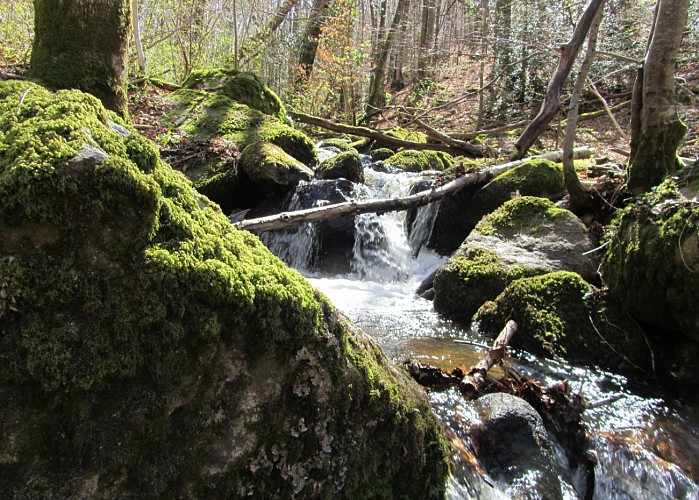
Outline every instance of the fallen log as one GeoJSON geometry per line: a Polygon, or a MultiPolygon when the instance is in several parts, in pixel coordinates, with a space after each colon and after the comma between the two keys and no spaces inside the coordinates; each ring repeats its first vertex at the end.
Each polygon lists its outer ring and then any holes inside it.
{"type": "Polygon", "coordinates": [[[288,111],[287,114],[293,119],[302,123],[322,128],[328,130],[372,139],[383,145],[416,150],[426,150],[441,151],[456,155],[464,155],[472,157],[486,157],[488,152],[485,147],[461,141],[457,144],[427,143],[419,143],[395,138],[373,129],[366,127],[353,126],[332,122],[318,117],[297,112],[288,111]]]}
{"type": "MultiPolygon", "coordinates": [[[[534,159],[546,159],[556,162],[562,161],[562,151],[557,151],[486,168],[480,171],[470,172],[447,183],[403,198],[377,199],[347,202],[290,212],[285,212],[270,216],[236,222],[234,226],[239,229],[257,232],[287,228],[311,222],[316,222],[332,218],[365,213],[383,213],[404,210],[421,206],[441,199],[460,190],[466,186],[481,183],[485,183],[497,176],[527,161],[534,159]]],[[[574,158],[586,158],[592,155],[592,148],[581,147],[574,150],[574,158]]]]}

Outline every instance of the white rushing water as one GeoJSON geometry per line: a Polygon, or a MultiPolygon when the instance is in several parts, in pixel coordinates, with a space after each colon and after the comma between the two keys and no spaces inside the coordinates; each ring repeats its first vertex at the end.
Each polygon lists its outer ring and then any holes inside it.
{"type": "MultiPolygon", "coordinates": [[[[414,291],[423,280],[446,259],[418,246],[427,239],[435,208],[427,206],[416,217],[417,228],[409,242],[404,227],[404,213],[358,215],[355,222],[356,238],[352,252],[351,273],[335,275],[308,266],[317,250],[316,231],[312,223],[295,230],[276,232],[265,237],[266,245],[285,261],[298,269],[352,321],[375,339],[389,357],[397,362],[409,357],[444,368],[474,366],[487,350],[489,340],[468,329],[442,319],[433,309],[432,302],[415,297],[414,291]]],[[[599,406],[586,412],[592,453],[597,457],[594,492],[586,494],[595,499],[677,498],[699,499],[699,489],[691,474],[699,474],[699,435],[696,403],[668,400],[656,395],[639,395],[627,378],[592,368],[580,368],[533,356],[523,352],[513,352],[512,360],[517,369],[545,383],[568,380],[574,391],[581,393],[587,401],[602,402],[599,406]]],[[[473,409],[455,390],[429,393],[435,412],[467,450],[469,445],[469,425],[477,419],[473,409]]],[[[448,498],[508,498],[478,475],[463,457],[465,452],[455,445],[456,470],[448,489],[448,498]]],[[[391,174],[365,169],[370,197],[404,196],[417,178],[415,174],[391,174]]],[[[562,498],[584,498],[582,479],[571,469],[569,483],[564,483],[562,498]]],[[[522,498],[541,498],[524,483],[515,494],[522,498]]]]}

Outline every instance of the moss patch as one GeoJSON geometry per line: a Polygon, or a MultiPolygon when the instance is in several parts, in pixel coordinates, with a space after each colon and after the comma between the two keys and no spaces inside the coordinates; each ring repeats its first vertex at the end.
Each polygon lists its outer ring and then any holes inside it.
{"type": "Polygon", "coordinates": [[[411,131],[401,127],[395,127],[384,132],[387,136],[406,141],[421,143],[427,143],[427,137],[424,133],[416,131],[411,131]]]}
{"type": "Polygon", "coordinates": [[[650,368],[651,357],[642,334],[638,328],[630,319],[593,295],[591,287],[576,273],[560,271],[541,275],[514,280],[494,301],[486,302],[478,311],[474,319],[481,330],[496,336],[510,317],[518,323],[518,331],[512,342],[513,347],[520,347],[536,354],[564,359],[573,362],[590,362],[613,368],[650,368]]]}
{"type": "Polygon", "coordinates": [[[387,159],[394,155],[394,151],[388,148],[377,148],[370,151],[371,156],[374,161],[382,161],[387,159]]]}
{"type": "Polygon", "coordinates": [[[668,180],[624,209],[618,212],[610,228],[611,235],[603,263],[603,276],[614,297],[635,316],[645,322],[666,328],[680,330],[694,340],[699,342],[699,316],[696,305],[699,301],[699,203],[682,195],[675,180],[668,180]]]}
{"type": "Polygon", "coordinates": [[[351,144],[348,140],[337,138],[328,138],[321,141],[320,147],[328,147],[333,148],[341,152],[352,151],[357,151],[351,144]]]}
{"type": "Polygon", "coordinates": [[[469,321],[481,305],[486,301],[495,299],[510,282],[522,277],[545,273],[547,271],[521,266],[508,266],[500,262],[496,253],[483,248],[471,248],[462,254],[457,254],[441,267],[435,277],[434,286],[435,291],[434,306],[438,312],[452,319],[463,321],[469,321]]]}
{"type": "Polygon", "coordinates": [[[283,192],[296,185],[302,180],[310,181],[313,177],[313,171],[273,144],[259,141],[249,144],[242,152],[239,162],[240,167],[248,176],[253,183],[265,192],[283,192]]]}
{"type": "Polygon", "coordinates": [[[240,71],[233,69],[217,68],[219,69],[197,70],[192,72],[183,84],[183,88],[202,90],[220,93],[238,103],[246,105],[265,114],[272,116],[287,124],[291,124],[286,114],[286,110],[279,97],[260,80],[258,76],[253,73],[240,71]]]}
{"type": "Polygon", "coordinates": [[[447,153],[432,151],[403,150],[386,159],[385,163],[409,172],[418,172],[426,170],[443,170],[449,167],[453,164],[453,157],[447,153]]]}
{"type": "Polygon", "coordinates": [[[492,213],[484,217],[477,225],[475,230],[486,235],[501,232],[521,231],[526,230],[530,232],[543,222],[549,222],[554,221],[558,218],[567,216],[568,211],[558,208],[548,199],[529,196],[522,196],[509,201],[492,213]]]}
{"type": "Polygon", "coordinates": [[[361,159],[356,150],[351,149],[326,160],[319,165],[315,172],[315,176],[320,179],[335,179],[344,178],[356,183],[364,183],[364,174],[361,159]]]}
{"type": "Polygon", "coordinates": [[[315,147],[311,140],[303,133],[283,123],[278,119],[244,105],[237,103],[226,96],[201,90],[181,89],[169,95],[166,100],[172,107],[169,118],[172,123],[189,134],[197,136],[208,137],[219,135],[235,143],[241,151],[249,144],[260,141],[269,142],[276,145],[305,165],[310,165],[317,162],[315,147]]]}

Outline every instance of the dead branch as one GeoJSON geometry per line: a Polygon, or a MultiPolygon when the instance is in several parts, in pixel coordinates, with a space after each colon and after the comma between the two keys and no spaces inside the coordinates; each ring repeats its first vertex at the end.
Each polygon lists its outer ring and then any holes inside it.
{"type": "Polygon", "coordinates": [[[459,388],[462,394],[469,399],[479,394],[486,383],[486,376],[488,371],[497,363],[501,361],[510,342],[517,330],[517,324],[514,320],[509,320],[494,342],[486,357],[482,360],[466,374],[460,383],[459,388]]]}
{"type": "MultiPolygon", "coordinates": [[[[486,168],[479,171],[467,173],[446,184],[402,198],[382,199],[375,199],[347,202],[290,212],[285,212],[275,215],[241,221],[233,224],[238,229],[256,232],[293,227],[304,223],[321,221],[332,218],[365,213],[381,213],[404,210],[421,206],[440,199],[461,189],[465,186],[487,182],[493,178],[527,161],[534,159],[546,159],[556,162],[560,162],[562,158],[562,151],[553,152],[486,168]]],[[[573,153],[576,158],[588,158],[592,153],[592,149],[584,147],[575,149],[573,153]]]]}
{"type": "Polygon", "coordinates": [[[372,139],[384,145],[416,150],[430,150],[441,151],[457,155],[464,155],[472,157],[482,157],[486,156],[486,148],[464,142],[457,147],[441,144],[419,143],[395,138],[373,129],[366,127],[360,127],[337,123],[326,120],[319,117],[309,115],[302,113],[289,111],[288,114],[291,118],[299,122],[333,131],[372,139]]]}

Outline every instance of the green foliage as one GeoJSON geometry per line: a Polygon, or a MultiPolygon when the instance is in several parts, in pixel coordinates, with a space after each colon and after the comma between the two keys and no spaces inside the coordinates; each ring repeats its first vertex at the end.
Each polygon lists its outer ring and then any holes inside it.
{"type": "Polygon", "coordinates": [[[25,67],[28,63],[31,49],[33,30],[33,22],[34,12],[32,0],[6,0],[0,3],[0,66],[20,65],[25,67]]]}

